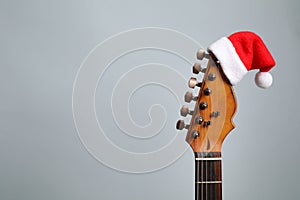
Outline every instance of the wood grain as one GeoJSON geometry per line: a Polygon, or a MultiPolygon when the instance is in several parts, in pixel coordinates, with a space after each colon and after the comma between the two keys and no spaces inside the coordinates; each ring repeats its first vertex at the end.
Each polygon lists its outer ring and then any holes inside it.
{"type": "Polygon", "coordinates": [[[186,138],[186,140],[190,145],[194,152],[221,152],[222,144],[225,138],[229,133],[235,126],[233,122],[233,118],[235,114],[237,108],[237,104],[235,94],[233,89],[231,85],[225,75],[220,65],[213,61],[214,57],[211,53],[211,57],[208,63],[206,72],[203,79],[201,89],[200,89],[197,102],[196,101],[194,112],[192,116],[189,129],[186,138]],[[202,116],[204,119],[204,121],[210,121],[211,125],[205,127],[202,122],[200,125],[195,122],[195,118],[198,116],[202,116]],[[199,106],[201,102],[208,102],[208,108],[204,110],[200,110],[199,106]],[[203,92],[205,88],[209,88],[213,91],[208,97],[203,92]],[[192,133],[196,129],[201,135],[197,138],[193,138],[192,133]],[[211,114],[213,112],[218,112],[221,114],[217,117],[212,117],[211,114]],[[210,73],[215,75],[215,80],[209,80],[210,73]]]}

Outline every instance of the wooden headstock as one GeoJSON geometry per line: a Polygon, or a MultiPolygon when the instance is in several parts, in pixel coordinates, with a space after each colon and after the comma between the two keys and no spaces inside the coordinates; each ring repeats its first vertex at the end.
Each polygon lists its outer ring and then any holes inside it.
{"type": "Polygon", "coordinates": [[[222,200],[222,157],[221,153],[223,141],[229,133],[235,126],[233,120],[237,107],[236,97],[232,86],[239,82],[242,78],[249,70],[258,69],[259,71],[255,77],[255,83],[262,88],[267,88],[271,86],[272,82],[272,75],[268,72],[276,63],[259,36],[254,33],[245,31],[247,32],[237,32],[228,37],[223,37],[212,44],[208,47],[209,51],[208,53],[203,50],[197,51],[197,57],[200,61],[204,58],[209,59],[207,66],[204,70],[199,63],[193,66],[193,73],[197,74],[201,72],[205,73],[202,82],[198,82],[197,79],[192,77],[189,81],[189,88],[201,87],[197,96],[194,96],[191,92],[187,92],[185,96],[185,102],[195,101],[194,110],[189,110],[188,106],[183,106],[181,110],[181,116],[191,115],[190,124],[185,124],[183,120],[179,120],[175,127],[180,130],[184,129],[188,129],[186,140],[194,151],[195,161],[195,200],[207,199],[214,200],[222,200]]]}
{"type": "Polygon", "coordinates": [[[176,125],[177,129],[181,129],[185,128],[188,129],[186,140],[190,145],[194,152],[221,152],[222,144],[225,138],[235,126],[232,120],[235,114],[237,108],[237,104],[233,88],[224,74],[220,65],[212,53],[208,54],[204,54],[202,49],[197,57],[201,59],[201,58],[205,57],[209,58],[206,70],[201,69],[196,64],[193,69],[194,73],[206,71],[202,83],[198,82],[195,78],[190,78],[189,85],[192,89],[196,86],[200,86],[198,97],[193,97],[190,92],[186,93],[185,100],[188,102],[192,100],[196,100],[194,111],[189,111],[186,105],[181,110],[181,115],[185,116],[188,114],[192,115],[189,125],[185,125],[183,120],[179,120],[176,125]]]}

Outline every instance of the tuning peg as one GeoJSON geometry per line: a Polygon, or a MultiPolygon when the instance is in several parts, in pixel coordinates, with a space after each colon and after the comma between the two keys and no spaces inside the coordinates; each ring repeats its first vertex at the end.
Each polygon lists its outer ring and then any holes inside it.
{"type": "Polygon", "coordinates": [[[204,91],[204,95],[209,96],[212,92],[213,91],[209,88],[205,88],[204,91]]]}
{"type": "Polygon", "coordinates": [[[205,73],[206,72],[206,68],[202,68],[201,64],[199,63],[195,63],[193,66],[193,72],[194,74],[198,74],[200,72],[205,73]]]}
{"type": "Polygon", "coordinates": [[[190,125],[188,124],[184,124],[186,123],[182,120],[178,120],[176,124],[176,129],[181,130],[185,128],[185,129],[189,129],[190,125]]]}
{"type": "Polygon", "coordinates": [[[193,130],[191,134],[194,139],[198,138],[200,135],[199,131],[195,130],[194,131],[193,130]]]}
{"type": "Polygon", "coordinates": [[[200,110],[205,110],[208,106],[209,105],[205,102],[201,102],[199,105],[200,110]]]}
{"type": "Polygon", "coordinates": [[[188,114],[192,115],[193,113],[193,111],[189,110],[188,106],[184,105],[184,107],[183,105],[180,111],[182,117],[183,115],[184,117],[188,115],[188,114]]]}
{"type": "Polygon", "coordinates": [[[185,101],[185,102],[189,103],[193,100],[196,101],[198,97],[197,96],[193,96],[192,92],[187,91],[184,97],[185,101]]]}
{"type": "Polygon", "coordinates": [[[188,85],[190,88],[195,88],[195,86],[201,87],[202,82],[197,82],[197,79],[193,77],[192,76],[189,80],[188,85]]]}
{"type": "Polygon", "coordinates": [[[202,116],[199,116],[195,118],[195,120],[197,124],[201,124],[204,120],[202,116]]]}
{"type": "Polygon", "coordinates": [[[209,53],[208,53],[203,49],[199,49],[197,53],[197,59],[202,60],[204,59],[202,58],[206,58],[209,59],[210,56],[209,53]]]}

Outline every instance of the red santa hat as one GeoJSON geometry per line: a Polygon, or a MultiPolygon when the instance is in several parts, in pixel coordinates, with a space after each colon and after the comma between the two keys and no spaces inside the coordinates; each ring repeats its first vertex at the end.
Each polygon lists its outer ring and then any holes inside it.
{"type": "Polygon", "coordinates": [[[233,34],[228,37],[223,37],[209,46],[208,50],[212,52],[220,62],[222,69],[232,85],[236,85],[243,77],[249,70],[257,69],[260,71],[256,74],[255,79],[256,85],[262,88],[267,88],[271,86],[273,80],[272,75],[268,72],[275,66],[275,62],[272,56],[262,40],[259,36],[252,32],[238,32],[233,34]]]}

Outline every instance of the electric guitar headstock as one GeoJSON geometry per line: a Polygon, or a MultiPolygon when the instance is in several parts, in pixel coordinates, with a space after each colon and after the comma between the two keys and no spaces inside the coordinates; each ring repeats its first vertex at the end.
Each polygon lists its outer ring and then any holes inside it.
{"type": "Polygon", "coordinates": [[[196,200],[208,199],[213,200],[222,200],[221,150],[224,139],[235,126],[233,120],[237,107],[236,97],[232,86],[237,84],[249,70],[259,70],[255,77],[256,85],[262,88],[267,88],[271,86],[272,82],[272,75],[268,72],[274,67],[275,62],[267,48],[259,36],[252,32],[246,31],[244,32],[238,32],[233,34],[228,37],[223,37],[212,44],[208,48],[208,53],[203,50],[197,51],[197,57],[200,61],[204,58],[209,59],[207,67],[203,69],[200,64],[193,65],[193,73],[197,74],[201,72],[205,73],[202,82],[198,82],[196,78],[192,77],[188,83],[190,88],[201,87],[197,96],[193,96],[192,92],[187,92],[185,96],[185,102],[195,101],[194,110],[189,110],[188,106],[183,106],[180,111],[182,116],[191,115],[190,124],[185,124],[184,120],[179,120],[175,127],[180,130],[187,129],[186,141],[189,143],[195,154],[195,194],[196,200]]]}
{"type": "Polygon", "coordinates": [[[181,109],[180,112],[182,116],[192,115],[189,124],[185,124],[184,120],[177,120],[176,128],[180,130],[184,129],[184,128],[188,130],[186,140],[190,145],[194,152],[221,152],[222,144],[225,138],[234,127],[233,118],[237,108],[237,104],[235,94],[233,88],[224,73],[220,65],[220,63],[211,52],[207,53],[202,49],[197,52],[197,57],[200,61],[204,58],[209,59],[206,68],[202,68],[200,64],[196,63],[193,67],[193,74],[205,73],[201,82],[198,82],[196,78],[192,77],[189,81],[188,84],[190,88],[200,87],[198,96],[194,96],[190,91],[185,94],[185,101],[189,103],[195,100],[195,105],[194,110],[189,110],[188,106],[184,105],[181,109]]]}

